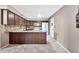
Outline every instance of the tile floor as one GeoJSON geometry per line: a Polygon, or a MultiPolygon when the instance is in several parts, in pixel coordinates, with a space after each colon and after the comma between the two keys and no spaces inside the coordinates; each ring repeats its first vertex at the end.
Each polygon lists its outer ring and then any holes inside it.
{"type": "Polygon", "coordinates": [[[48,44],[29,44],[15,45],[10,45],[6,47],[1,49],[0,52],[1,53],[70,53],[67,51],[58,44],[56,40],[52,39],[49,39],[48,42],[48,44]]]}

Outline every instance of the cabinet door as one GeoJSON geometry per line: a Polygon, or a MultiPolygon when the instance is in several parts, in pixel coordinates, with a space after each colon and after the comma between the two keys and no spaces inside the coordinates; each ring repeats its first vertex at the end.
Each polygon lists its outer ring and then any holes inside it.
{"type": "Polygon", "coordinates": [[[39,36],[41,36],[39,42],[44,43],[42,44],[47,43],[46,40],[46,33],[45,32],[41,32],[39,36]]]}
{"type": "Polygon", "coordinates": [[[19,17],[20,21],[19,19],[20,23],[20,25],[23,25],[23,21],[22,17],[19,17]]]}
{"type": "Polygon", "coordinates": [[[22,19],[23,23],[23,27],[25,24],[25,22],[23,18],[22,19]]]}
{"type": "Polygon", "coordinates": [[[26,20],[24,18],[24,27],[26,24],[26,20]]]}
{"type": "Polygon", "coordinates": [[[19,16],[17,15],[15,15],[15,25],[19,25],[20,20],[19,22],[19,16]]]}
{"type": "Polygon", "coordinates": [[[30,21],[27,21],[27,27],[30,27],[30,21]]]}
{"type": "Polygon", "coordinates": [[[25,44],[25,34],[23,33],[17,32],[19,33],[9,33],[9,38],[10,36],[9,40],[9,43],[12,44],[25,44]]]}
{"type": "Polygon", "coordinates": [[[10,12],[9,10],[8,13],[7,25],[14,25],[14,13],[10,12]]]}
{"type": "Polygon", "coordinates": [[[18,39],[16,40],[18,40],[18,44],[25,44],[25,34],[23,33],[18,33],[17,35],[18,39]]]}
{"type": "Polygon", "coordinates": [[[27,21],[27,26],[29,26],[29,21],[27,21]]]}
{"type": "Polygon", "coordinates": [[[34,22],[32,20],[31,22],[31,26],[33,26],[34,22]]]}

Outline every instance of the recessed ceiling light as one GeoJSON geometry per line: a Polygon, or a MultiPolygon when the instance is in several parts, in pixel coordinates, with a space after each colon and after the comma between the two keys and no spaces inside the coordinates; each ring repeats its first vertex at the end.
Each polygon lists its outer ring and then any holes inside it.
{"type": "Polygon", "coordinates": [[[39,13],[37,17],[41,18],[41,15],[39,13]]]}

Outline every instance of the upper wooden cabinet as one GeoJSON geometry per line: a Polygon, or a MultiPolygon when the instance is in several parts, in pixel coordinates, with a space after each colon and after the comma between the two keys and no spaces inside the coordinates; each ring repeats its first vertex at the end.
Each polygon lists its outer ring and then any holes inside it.
{"type": "Polygon", "coordinates": [[[29,21],[26,22],[28,27],[30,25],[30,21],[29,21]]]}
{"type": "Polygon", "coordinates": [[[20,25],[20,17],[19,16],[15,14],[15,20],[14,18],[15,22],[15,25],[20,25]]]}
{"type": "Polygon", "coordinates": [[[33,26],[34,22],[35,21],[30,21],[26,20],[25,23],[26,21],[25,25],[28,26],[26,27],[33,26]]]}
{"type": "Polygon", "coordinates": [[[34,22],[32,21],[30,21],[30,25],[33,26],[34,22]]]}
{"type": "Polygon", "coordinates": [[[20,25],[24,26],[22,25],[24,25],[24,21],[22,17],[19,17],[20,25]]]}
{"type": "Polygon", "coordinates": [[[25,20],[26,19],[22,18],[23,26],[25,26],[25,20]]]}
{"type": "Polygon", "coordinates": [[[27,20],[20,16],[14,13],[7,9],[1,9],[1,24],[8,25],[16,25],[20,26],[18,25],[27,26],[33,26],[33,23],[35,22],[27,20]]]}
{"type": "Polygon", "coordinates": [[[25,20],[25,26],[27,26],[27,20],[25,20]]]}
{"type": "Polygon", "coordinates": [[[10,11],[8,11],[7,16],[8,17],[7,20],[7,25],[14,25],[14,21],[15,23],[14,18],[15,20],[14,16],[15,14],[10,11]]]}
{"type": "Polygon", "coordinates": [[[14,25],[14,13],[13,13],[10,11],[6,9],[1,9],[1,24],[8,25],[14,25]]]}

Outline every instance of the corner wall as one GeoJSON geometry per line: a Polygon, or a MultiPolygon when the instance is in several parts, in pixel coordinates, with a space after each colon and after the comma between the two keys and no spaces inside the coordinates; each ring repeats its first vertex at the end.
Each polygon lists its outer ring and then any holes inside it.
{"type": "Polygon", "coordinates": [[[54,35],[54,17],[51,17],[50,20],[50,25],[49,23],[50,27],[49,26],[50,30],[49,28],[50,33],[50,37],[54,39],[55,38],[54,35]]]}
{"type": "Polygon", "coordinates": [[[77,7],[79,6],[75,5],[68,5],[66,6],[65,6],[56,13],[55,14],[54,16],[55,20],[55,26],[56,28],[55,29],[57,33],[57,41],[58,41],[66,48],[71,52],[79,52],[79,45],[78,47],[79,43],[79,29],[77,28],[76,27],[76,15],[78,11],[78,8],[77,7]]]}
{"type": "Polygon", "coordinates": [[[1,9],[0,11],[0,48],[1,46],[1,9]]]}
{"type": "Polygon", "coordinates": [[[1,24],[1,8],[0,11],[0,48],[9,44],[9,33],[6,33],[5,30],[5,26],[1,24]]]}

